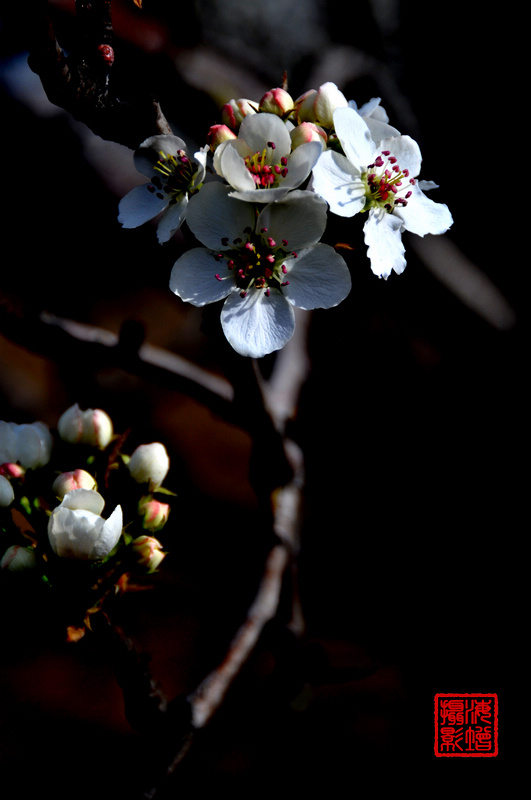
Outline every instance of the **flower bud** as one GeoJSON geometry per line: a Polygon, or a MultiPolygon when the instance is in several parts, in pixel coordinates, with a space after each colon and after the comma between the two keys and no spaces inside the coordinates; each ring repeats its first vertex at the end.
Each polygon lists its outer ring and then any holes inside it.
{"type": "Polygon", "coordinates": [[[92,445],[104,449],[112,439],[113,433],[113,425],[109,416],[100,409],[88,409],[82,412],[77,402],[62,414],[58,423],[58,432],[62,440],[72,444],[80,443],[92,445]]]}
{"type": "Polygon", "coordinates": [[[146,498],[142,498],[139,503],[138,508],[138,512],[143,518],[142,524],[144,529],[149,530],[154,532],[160,530],[166,523],[170,512],[170,508],[169,504],[163,503],[153,499],[146,498]]]}
{"type": "Polygon", "coordinates": [[[14,491],[12,486],[10,482],[4,475],[0,475],[0,507],[6,507],[10,506],[14,499],[14,491]]]}
{"type": "Polygon", "coordinates": [[[132,545],[133,549],[138,557],[138,563],[142,566],[147,567],[149,573],[155,572],[166,555],[162,550],[162,544],[156,539],[147,535],[143,535],[133,540],[132,545]]]}
{"type": "Polygon", "coordinates": [[[328,82],[320,86],[318,90],[311,89],[299,97],[295,102],[296,115],[299,122],[307,121],[316,123],[321,126],[327,129],[333,129],[333,113],[336,108],[349,106],[346,98],[334,83],[328,82]]]}
{"type": "Polygon", "coordinates": [[[0,566],[1,568],[11,572],[15,572],[27,570],[35,567],[37,562],[34,550],[30,547],[24,547],[17,545],[13,545],[8,548],[1,559],[0,566]]]}
{"type": "Polygon", "coordinates": [[[315,121],[320,125],[328,129],[333,128],[333,113],[337,108],[349,106],[346,98],[334,83],[328,82],[319,87],[314,103],[315,121]]]}
{"type": "Polygon", "coordinates": [[[292,150],[302,144],[312,141],[320,141],[325,149],[328,136],[327,135],[323,128],[311,122],[303,122],[291,130],[290,134],[292,145],[292,150]]]}
{"type": "Polygon", "coordinates": [[[91,474],[81,469],[77,469],[73,471],[61,473],[55,480],[52,487],[55,495],[61,499],[69,492],[80,488],[96,490],[97,486],[95,479],[91,474]]]}
{"type": "Polygon", "coordinates": [[[297,120],[300,122],[306,121],[315,122],[314,104],[317,94],[317,90],[311,89],[306,92],[297,99],[294,104],[297,120]]]}
{"type": "Polygon", "coordinates": [[[207,142],[212,152],[222,143],[229,140],[237,138],[236,134],[226,125],[217,124],[210,127],[207,136],[207,142]]]}
{"type": "Polygon", "coordinates": [[[289,114],[294,109],[294,103],[292,98],[288,92],[280,88],[275,88],[265,93],[265,94],[260,101],[259,106],[260,112],[272,113],[281,116],[289,114]]]}
{"type": "Polygon", "coordinates": [[[46,465],[50,459],[53,441],[48,427],[43,422],[37,422],[19,425],[15,423],[0,421],[0,464],[18,462],[24,469],[33,469],[46,465]]]}
{"type": "Polygon", "coordinates": [[[0,465],[0,475],[12,478],[18,478],[22,477],[25,473],[24,468],[18,464],[14,463],[4,463],[0,465]]]}
{"type": "Polygon", "coordinates": [[[245,116],[257,113],[256,104],[249,100],[243,98],[236,100],[232,99],[223,106],[221,113],[222,122],[232,130],[236,132],[245,116]]]}
{"type": "Polygon", "coordinates": [[[152,489],[162,485],[169,469],[169,458],[166,449],[162,443],[152,443],[138,446],[129,459],[128,466],[131,475],[137,483],[149,483],[152,489]]]}
{"type": "Polygon", "coordinates": [[[115,547],[121,537],[123,520],[121,507],[118,505],[106,521],[100,516],[105,504],[103,497],[94,490],[79,488],[67,493],[59,505],[53,510],[48,523],[48,537],[53,551],[60,557],[84,560],[104,559],[115,547]]]}

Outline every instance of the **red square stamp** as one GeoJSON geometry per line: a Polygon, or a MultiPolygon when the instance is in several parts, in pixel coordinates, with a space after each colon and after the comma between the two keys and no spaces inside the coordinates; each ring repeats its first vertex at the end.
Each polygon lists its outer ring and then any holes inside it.
{"type": "Polygon", "coordinates": [[[495,693],[436,693],[435,698],[435,756],[440,757],[491,757],[498,755],[498,699],[495,693]]]}

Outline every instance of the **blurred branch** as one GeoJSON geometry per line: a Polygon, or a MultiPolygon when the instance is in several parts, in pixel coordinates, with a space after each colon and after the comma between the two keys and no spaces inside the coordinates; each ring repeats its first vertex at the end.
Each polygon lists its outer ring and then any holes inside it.
{"type": "Polygon", "coordinates": [[[95,133],[106,139],[120,143],[134,149],[146,138],[155,134],[172,132],[157,100],[148,93],[135,89],[133,101],[124,101],[116,95],[111,75],[114,58],[112,43],[113,35],[111,13],[111,0],[76,0],[76,11],[81,33],[76,51],[66,57],[56,37],[45,0],[35,0],[31,17],[32,25],[29,66],[40,78],[49,101],[66,110],[77,120],[84,122],[95,133]]]}

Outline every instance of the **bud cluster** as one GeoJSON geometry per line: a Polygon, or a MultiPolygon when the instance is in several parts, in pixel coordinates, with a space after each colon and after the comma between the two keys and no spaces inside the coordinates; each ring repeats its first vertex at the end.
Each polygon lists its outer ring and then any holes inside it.
{"type": "MultiPolygon", "coordinates": [[[[61,415],[54,432],[42,422],[27,424],[0,421],[0,549],[2,570],[12,573],[28,572],[51,587],[57,587],[74,568],[74,562],[86,565],[86,589],[89,595],[98,589],[104,576],[121,591],[130,583],[122,578],[130,572],[147,575],[156,572],[166,554],[161,542],[150,535],[156,531],[158,536],[168,521],[170,506],[156,495],[161,494],[166,501],[173,493],[162,486],[171,465],[165,446],[159,442],[138,445],[131,454],[124,451],[126,438],[115,435],[113,423],[109,415],[101,409],[82,410],[76,402],[61,415]]],[[[99,605],[91,599],[86,608],[99,605]]]]}
{"type": "Polygon", "coordinates": [[[236,138],[241,124],[246,117],[259,113],[266,113],[278,115],[288,126],[292,142],[292,149],[311,141],[319,141],[324,149],[328,146],[330,136],[335,143],[333,113],[338,108],[348,106],[348,102],[343,94],[334,83],[328,82],[316,89],[309,90],[294,100],[285,88],[274,88],[266,92],[258,102],[244,98],[230,100],[221,109],[221,124],[215,124],[209,129],[207,140],[212,152],[222,143],[236,138]]]}

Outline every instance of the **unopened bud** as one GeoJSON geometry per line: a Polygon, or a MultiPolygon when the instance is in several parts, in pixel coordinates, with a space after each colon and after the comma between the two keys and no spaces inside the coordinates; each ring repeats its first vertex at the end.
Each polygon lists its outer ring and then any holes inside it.
{"type": "Polygon", "coordinates": [[[290,113],[294,107],[294,103],[290,94],[282,88],[276,88],[267,92],[260,101],[259,106],[260,112],[272,113],[280,116],[284,116],[290,113]]]}
{"type": "Polygon", "coordinates": [[[77,469],[73,471],[61,473],[55,480],[52,487],[56,496],[61,499],[69,492],[80,488],[94,490],[98,488],[94,477],[89,473],[81,469],[77,469]]]}
{"type": "Polygon", "coordinates": [[[77,402],[61,416],[58,423],[58,432],[62,440],[72,444],[80,443],[92,445],[104,449],[112,439],[113,433],[113,425],[109,416],[102,409],[88,409],[82,412],[77,402]]]}
{"type": "Polygon", "coordinates": [[[142,498],[138,506],[138,512],[143,518],[142,524],[144,529],[154,532],[162,529],[167,521],[170,512],[170,508],[169,504],[163,503],[153,499],[146,498],[142,498]]]}
{"type": "Polygon", "coordinates": [[[162,544],[156,539],[147,535],[143,535],[133,540],[132,545],[133,549],[138,557],[138,563],[142,566],[147,567],[149,573],[155,572],[160,564],[164,560],[166,554],[162,550],[162,544]]]}
{"type": "Polygon", "coordinates": [[[249,100],[243,98],[237,100],[233,99],[231,100],[223,106],[221,113],[222,122],[227,126],[234,131],[236,131],[243,120],[246,116],[257,113],[257,109],[256,104],[249,100]]]}
{"type": "Polygon", "coordinates": [[[22,477],[25,473],[24,469],[21,465],[14,463],[5,463],[0,465],[0,475],[6,476],[8,478],[18,478],[22,477]]]}
{"type": "Polygon", "coordinates": [[[306,92],[297,99],[294,104],[294,105],[298,122],[306,121],[315,122],[315,118],[314,103],[317,96],[317,90],[311,89],[306,92]]]}
{"type": "Polygon", "coordinates": [[[333,128],[333,113],[337,108],[348,107],[348,102],[346,98],[334,83],[328,82],[319,87],[314,103],[315,121],[320,125],[328,129],[333,128]]]}
{"type": "Polygon", "coordinates": [[[145,444],[138,446],[131,456],[128,462],[128,467],[131,475],[137,483],[149,483],[152,488],[161,486],[169,470],[169,459],[167,451],[163,444],[158,443],[145,444]]]}
{"type": "Polygon", "coordinates": [[[302,144],[313,141],[318,141],[322,143],[323,147],[326,147],[327,139],[327,135],[323,128],[311,122],[303,122],[289,132],[293,149],[302,144]]]}
{"type": "Polygon", "coordinates": [[[112,66],[115,57],[113,48],[107,44],[100,44],[97,48],[98,53],[103,62],[109,66],[112,66]]]}
{"type": "Polygon", "coordinates": [[[4,554],[0,563],[1,568],[11,572],[17,572],[27,570],[35,567],[37,562],[35,554],[33,549],[29,547],[24,547],[17,545],[13,545],[8,548],[4,554]]]}
{"type": "Polygon", "coordinates": [[[217,147],[224,142],[230,140],[237,138],[236,134],[225,124],[218,124],[210,127],[207,136],[207,142],[212,152],[214,152],[217,147]]]}

